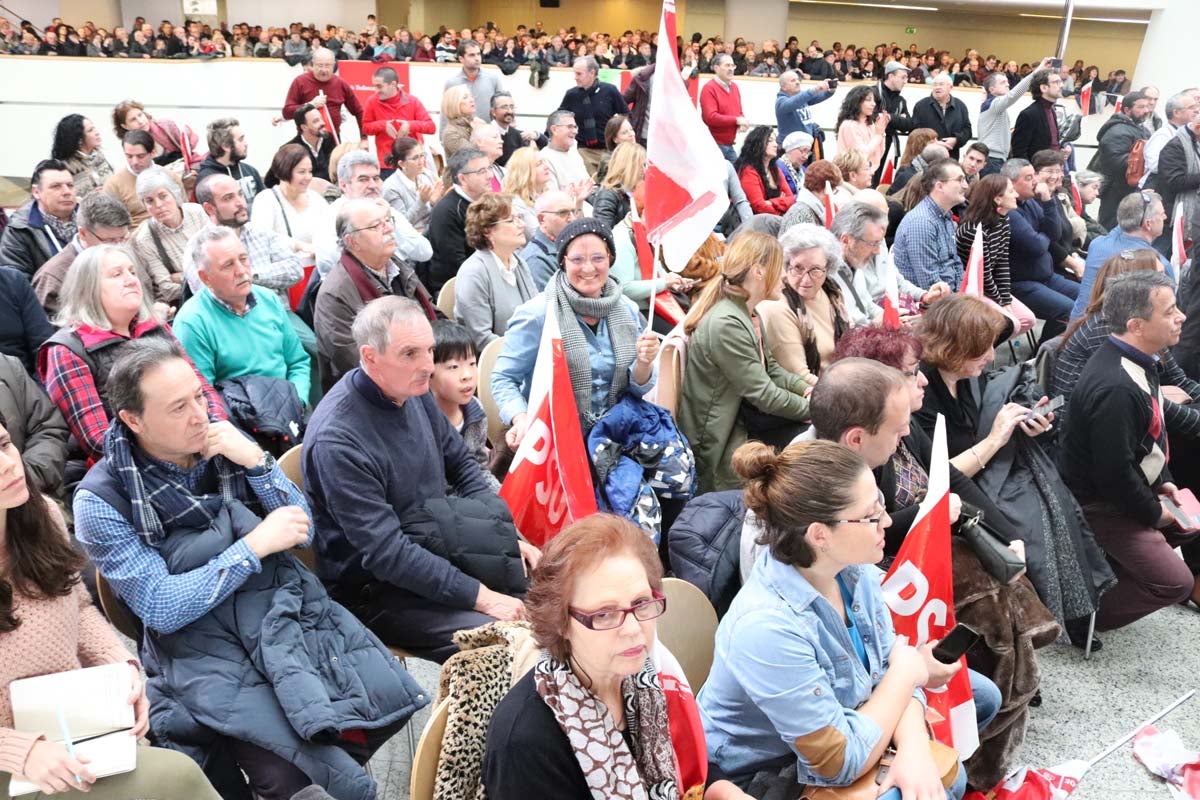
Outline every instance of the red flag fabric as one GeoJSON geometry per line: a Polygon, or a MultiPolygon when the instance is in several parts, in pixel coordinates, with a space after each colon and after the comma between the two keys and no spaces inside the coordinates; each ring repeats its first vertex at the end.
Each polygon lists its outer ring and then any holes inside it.
{"type": "Polygon", "coordinates": [[[825,185],[824,200],[825,226],[828,230],[832,228],[834,218],[838,209],[833,200],[833,191],[829,181],[825,181],[825,185]]]}
{"type": "MultiPolygon", "coordinates": [[[[632,225],[642,280],[649,280],[655,275],[653,250],[648,240],[645,223],[635,219],[632,225]]],[[[653,309],[654,313],[663,318],[673,326],[682,322],[686,313],[672,294],[668,290],[655,294],[653,309]]]]}
{"type": "Polygon", "coordinates": [[[707,751],[703,729],[694,693],[678,660],[661,642],[656,641],[651,655],[665,696],[672,746],[675,753],[678,772],[677,779],[680,798],[702,795],[707,776],[707,751]]]}
{"type": "Polygon", "coordinates": [[[894,181],[894,176],[895,170],[894,161],[889,157],[886,162],[885,166],[878,185],[891,185],[894,181]]]}
{"type": "MultiPolygon", "coordinates": [[[[927,493],[914,522],[882,584],[885,599],[891,611],[896,634],[916,647],[943,637],[955,626],[949,511],[949,461],[947,453],[945,419],[939,414],[935,428],[927,493]]],[[[944,687],[926,690],[927,718],[937,740],[955,748],[965,761],[979,745],[973,697],[964,656],[960,661],[962,667],[944,687]]]]}
{"type": "Polygon", "coordinates": [[[1091,114],[1091,108],[1092,86],[1089,80],[1080,91],[1078,95],[1078,100],[1082,116],[1087,116],[1091,114]]]}
{"type": "MultiPolygon", "coordinates": [[[[728,207],[726,162],[689,95],[679,70],[673,46],[659,47],[658,56],[667,58],[663,68],[656,68],[650,85],[654,101],[650,108],[647,155],[645,220],[649,242],[659,248],[668,270],[681,272],[718,223],[728,207]]],[[[676,41],[676,12],[674,0],[664,0],[660,22],[659,41],[667,43],[676,41]]]]}
{"type": "Polygon", "coordinates": [[[181,152],[184,164],[184,173],[191,172],[194,168],[198,166],[192,146],[191,138],[196,135],[189,126],[183,125],[180,131],[180,144],[181,152]]]}
{"type": "Polygon", "coordinates": [[[1083,206],[1077,183],[1072,175],[1071,185],[1072,204],[1077,215],[1082,215],[1083,211],[1083,206]]]}
{"type": "Polygon", "coordinates": [[[1088,768],[1088,764],[1081,760],[1073,760],[1049,769],[1037,769],[1023,767],[987,794],[975,790],[965,795],[964,800],[1063,800],[1073,793],[1088,768]]]}
{"type": "MultiPolygon", "coordinates": [[[[325,125],[327,131],[331,137],[335,146],[339,145],[340,141],[337,130],[333,124],[333,120],[327,104],[323,104],[318,107],[319,113],[325,125]]],[[[324,97],[324,93],[320,91],[318,97],[324,97]]]]}
{"type": "Polygon", "coordinates": [[[980,298],[984,297],[983,282],[984,259],[983,250],[983,231],[981,225],[976,227],[976,232],[964,274],[963,280],[959,290],[961,294],[969,294],[980,298]]]}
{"type": "Polygon", "coordinates": [[[1177,202],[1174,207],[1172,225],[1172,249],[1170,262],[1175,269],[1176,281],[1181,277],[1181,269],[1187,258],[1187,249],[1185,237],[1185,223],[1183,213],[1183,203],[1177,202]]]}
{"type": "Polygon", "coordinates": [[[556,315],[553,308],[548,308],[531,387],[527,427],[499,493],[509,507],[518,530],[535,546],[541,547],[568,524],[596,512],[597,508],[586,451],[556,315]]]}
{"type": "Polygon", "coordinates": [[[1118,96],[1113,112],[1114,114],[1122,112],[1123,104],[1123,96],[1118,96]]]}
{"type": "Polygon", "coordinates": [[[883,311],[882,324],[885,329],[899,330],[901,326],[900,304],[899,300],[897,274],[894,267],[887,272],[887,281],[882,305],[883,311]]]}

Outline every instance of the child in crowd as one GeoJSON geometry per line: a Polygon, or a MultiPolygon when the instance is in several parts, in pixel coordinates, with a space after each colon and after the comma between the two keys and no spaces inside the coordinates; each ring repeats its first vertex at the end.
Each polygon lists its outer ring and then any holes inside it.
{"type": "Polygon", "coordinates": [[[488,422],[485,410],[476,395],[478,355],[470,334],[463,325],[447,320],[439,320],[433,326],[435,341],[434,355],[435,369],[431,384],[431,390],[439,407],[463,438],[471,455],[479,464],[489,485],[498,491],[500,483],[489,469],[492,453],[488,440],[488,422]]]}

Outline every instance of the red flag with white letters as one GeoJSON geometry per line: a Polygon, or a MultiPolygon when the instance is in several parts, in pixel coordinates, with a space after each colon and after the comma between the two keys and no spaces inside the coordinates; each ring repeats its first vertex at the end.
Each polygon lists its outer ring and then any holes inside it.
{"type": "MultiPolygon", "coordinates": [[[[936,639],[943,639],[955,626],[949,508],[949,466],[944,418],[939,414],[936,423],[926,497],[921,504],[916,518],[881,586],[891,613],[896,634],[915,647],[936,639]]],[[[927,718],[937,740],[956,749],[964,760],[979,747],[973,696],[964,656],[960,661],[962,667],[944,687],[926,690],[927,718]]]]}
{"type": "Polygon", "coordinates": [[[665,59],[652,76],[647,151],[645,220],[649,242],[661,249],[663,261],[670,271],[681,272],[718,223],[729,206],[726,161],[690,97],[679,70],[672,43],[676,41],[676,10],[674,0],[664,0],[660,22],[658,58],[665,59]]]}
{"type": "Polygon", "coordinates": [[[530,391],[526,430],[499,493],[510,509],[517,529],[535,546],[541,547],[570,523],[597,511],[588,458],[555,310],[551,306],[547,311],[530,391]]]}

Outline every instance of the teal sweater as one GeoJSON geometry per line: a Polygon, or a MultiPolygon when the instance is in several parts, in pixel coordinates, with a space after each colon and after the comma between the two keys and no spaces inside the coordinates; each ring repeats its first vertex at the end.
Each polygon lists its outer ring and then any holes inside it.
{"type": "Polygon", "coordinates": [[[274,292],[256,285],[252,287],[254,304],[243,317],[237,316],[217,300],[208,288],[204,288],[181,307],[173,322],[173,330],[198,369],[211,384],[245,375],[260,375],[286,379],[294,385],[302,403],[307,403],[310,390],[310,359],[291,325],[282,301],[274,292]]]}

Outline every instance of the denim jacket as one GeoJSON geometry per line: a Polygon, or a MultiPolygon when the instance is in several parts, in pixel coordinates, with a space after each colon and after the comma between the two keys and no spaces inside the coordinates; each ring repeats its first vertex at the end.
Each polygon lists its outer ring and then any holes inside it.
{"type": "MultiPolygon", "coordinates": [[[[864,668],[841,617],[795,568],[778,562],[765,549],[757,558],[749,579],[732,603],[717,632],[713,669],[698,698],[710,758],[730,777],[742,776],[789,755],[797,757],[798,781],[807,785],[840,786],[851,784],[868,765],[867,758],[884,734],[876,722],[858,712],[884,675],[895,634],[874,566],[850,566],[840,573],[854,600],[849,610],[863,638],[870,670],[864,668]]],[[[923,691],[916,689],[913,696],[924,703],[923,691]]]]}

